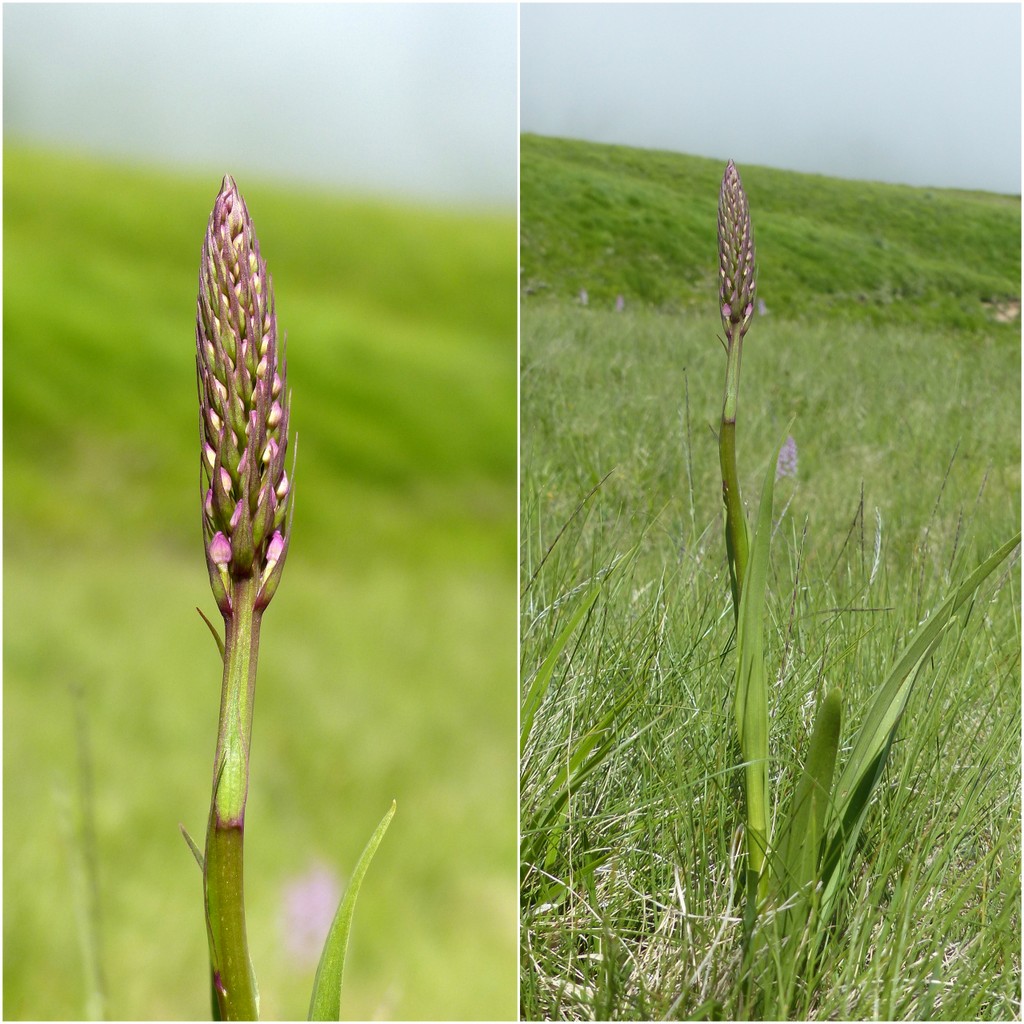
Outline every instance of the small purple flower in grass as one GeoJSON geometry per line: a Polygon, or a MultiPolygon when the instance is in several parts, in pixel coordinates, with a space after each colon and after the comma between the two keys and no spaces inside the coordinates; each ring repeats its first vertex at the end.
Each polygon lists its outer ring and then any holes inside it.
{"type": "Polygon", "coordinates": [[[587,306],[589,301],[589,297],[586,288],[581,288],[579,295],[579,300],[581,305],[587,306]]]}
{"type": "Polygon", "coordinates": [[[759,315],[762,316],[766,315],[768,312],[768,308],[766,304],[763,299],[759,297],[757,300],[757,310],[759,315]]]}
{"type": "Polygon", "coordinates": [[[302,875],[293,878],[284,884],[282,898],[281,923],[286,950],[296,960],[309,965],[317,964],[341,897],[341,884],[334,872],[322,865],[314,865],[302,875]]]}
{"type": "Polygon", "coordinates": [[[798,457],[796,443],[793,437],[789,436],[781,448],[778,456],[776,474],[776,480],[786,477],[796,477],[798,457]]]}
{"type": "Polygon", "coordinates": [[[622,294],[618,294],[616,301],[615,310],[618,312],[623,312],[625,305],[624,298],[622,294]]]}

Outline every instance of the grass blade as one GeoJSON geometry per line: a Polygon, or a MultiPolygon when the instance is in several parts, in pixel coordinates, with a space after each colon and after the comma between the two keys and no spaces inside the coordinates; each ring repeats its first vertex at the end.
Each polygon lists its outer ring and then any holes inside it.
{"type": "Polygon", "coordinates": [[[521,733],[520,756],[525,752],[526,745],[532,730],[534,717],[550,684],[554,668],[560,655],[574,631],[593,606],[600,592],[600,579],[594,581],[589,592],[570,620],[556,638],[533,679],[523,702],[521,716],[521,733]]]}
{"type": "Polygon", "coordinates": [[[361,855],[335,917],[323,950],[314,981],[308,1019],[312,1021],[338,1021],[340,1017],[340,1002],[345,960],[356,898],[371,861],[395,813],[397,803],[393,802],[390,808],[374,832],[361,855]]]}
{"type": "MultiPolygon", "coordinates": [[[[521,887],[524,887],[530,871],[544,864],[561,827],[558,820],[571,797],[594,772],[607,762],[614,751],[621,751],[641,734],[637,733],[624,741],[620,735],[631,719],[631,710],[638,706],[635,688],[630,686],[600,717],[576,743],[567,761],[544,786],[545,792],[543,803],[530,811],[530,827],[524,824],[521,842],[521,887]]],[[[523,779],[520,784],[523,792],[540,788],[523,779]]]]}
{"type": "Polygon", "coordinates": [[[851,853],[863,822],[871,795],[884,769],[895,734],[917,676],[917,669],[936,647],[961,606],[974,596],[979,586],[1020,543],[1021,536],[1019,532],[984,561],[942,604],[916,632],[878,693],[862,725],[853,749],[836,786],[835,810],[838,826],[828,845],[822,875],[826,883],[823,904],[823,917],[827,919],[833,907],[840,881],[846,872],[836,870],[851,853]]]}

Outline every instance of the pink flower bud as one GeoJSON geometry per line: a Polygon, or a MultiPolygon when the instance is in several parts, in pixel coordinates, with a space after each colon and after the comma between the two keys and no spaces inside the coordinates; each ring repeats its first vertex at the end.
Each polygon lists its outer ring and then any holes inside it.
{"type": "Polygon", "coordinates": [[[268,566],[273,566],[279,560],[284,549],[284,540],[282,535],[279,531],[275,531],[268,546],[266,558],[268,566]]]}
{"type": "Polygon", "coordinates": [[[230,543],[223,533],[218,531],[213,537],[210,542],[209,551],[211,560],[220,568],[225,568],[230,562],[232,555],[231,547],[230,543]]]}

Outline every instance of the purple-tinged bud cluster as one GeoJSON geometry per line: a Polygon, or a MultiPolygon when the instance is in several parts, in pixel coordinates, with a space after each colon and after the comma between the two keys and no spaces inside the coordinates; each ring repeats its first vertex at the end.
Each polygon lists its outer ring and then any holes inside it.
{"type": "Polygon", "coordinates": [[[256,609],[265,609],[277,587],[286,556],[290,529],[290,482],[285,469],[290,398],[286,389],[286,364],[283,345],[279,348],[272,282],[260,253],[251,217],[232,177],[226,175],[212,211],[202,249],[197,308],[197,367],[201,425],[201,486],[203,532],[211,586],[221,612],[230,617],[232,581],[259,577],[256,609]]]}
{"type": "Polygon", "coordinates": [[[739,174],[731,159],[727,165],[721,185],[718,219],[718,235],[720,286],[720,308],[724,330],[731,344],[737,332],[740,339],[746,332],[753,318],[756,289],[755,249],[747,199],[739,174]]]}

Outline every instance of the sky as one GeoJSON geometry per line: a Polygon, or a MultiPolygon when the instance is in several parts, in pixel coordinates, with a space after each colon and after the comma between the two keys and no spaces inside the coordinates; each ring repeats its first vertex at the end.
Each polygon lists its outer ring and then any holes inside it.
{"type": "MultiPolygon", "coordinates": [[[[516,202],[516,4],[5,4],[3,8],[3,112],[5,137],[213,173],[247,173],[448,204],[510,207],[516,202]]],[[[1021,169],[1021,7],[1009,4],[552,4],[528,2],[521,5],[521,126],[524,131],[647,147],[852,178],[1019,193],[1021,169]]]]}
{"type": "Polygon", "coordinates": [[[3,8],[3,112],[5,137],[90,153],[213,173],[258,173],[276,180],[306,182],[344,190],[461,206],[515,208],[517,180],[516,81],[516,8],[514,4],[5,4],[3,8]]]}
{"type": "Polygon", "coordinates": [[[1019,4],[525,4],[521,8],[521,131],[659,149],[839,177],[1019,194],[1021,177],[1021,8],[1019,4]]]}

